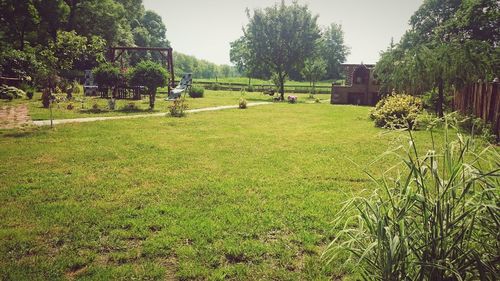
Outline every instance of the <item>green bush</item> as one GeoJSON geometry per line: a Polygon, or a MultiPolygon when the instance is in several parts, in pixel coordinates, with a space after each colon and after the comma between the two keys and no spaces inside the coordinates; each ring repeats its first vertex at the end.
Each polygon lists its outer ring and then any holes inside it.
{"type": "MultiPolygon", "coordinates": [[[[426,93],[422,96],[423,107],[428,110],[432,111],[436,111],[437,106],[438,102],[438,94],[436,90],[433,90],[426,93]]],[[[444,100],[443,108],[445,111],[451,109],[452,107],[453,95],[445,95],[444,100]]]]}
{"type": "Polygon", "coordinates": [[[197,86],[193,86],[190,91],[189,94],[190,97],[193,98],[202,98],[204,95],[204,88],[202,87],[197,86]]]}
{"type": "Polygon", "coordinates": [[[254,86],[253,85],[249,85],[246,89],[247,92],[254,92],[255,90],[254,86]]]}
{"type": "Polygon", "coordinates": [[[370,115],[371,119],[374,120],[376,126],[384,128],[397,129],[403,128],[414,129],[417,117],[422,111],[422,100],[419,98],[404,94],[393,94],[386,97],[377,103],[375,108],[370,115]]]}
{"type": "Polygon", "coordinates": [[[34,94],[34,90],[28,90],[26,93],[26,97],[31,100],[33,98],[34,94]]]}
{"type": "Polygon", "coordinates": [[[185,99],[183,98],[180,98],[173,100],[171,105],[168,106],[171,118],[172,117],[183,117],[186,115],[185,111],[188,107],[186,103],[185,105],[185,99]]]}
{"type": "Polygon", "coordinates": [[[402,159],[400,166],[390,168],[404,172],[393,179],[389,176],[379,179],[369,175],[377,186],[372,196],[353,198],[346,203],[335,219],[336,225],[340,229],[324,254],[328,262],[334,261],[345,254],[349,256],[349,262],[357,265],[364,280],[498,280],[498,234],[500,215],[498,208],[498,198],[500,183],[498,161],[500,156],[493,146],[486,148],[476,144],[473,138],[459,135],[455,140],[450,140],[447,120],[445,119],[444,136],[445,143],[438,147],[433,140],[427,151],[423,151],[415,141],[410,130],[409,147],[396,155],[402,159]]]}
{"type": "Polygon", "coordinates": [[[241,98],[239,102],[239,108],[242,109],[246,109],[247,107],[247,103],[246,99],[242,98],[241,98]]]}
{"type": "Polygon", "coordinates": [[[129,103],[125,105],[121,108],[121,111],[128,112],[130,112],[139,111],[139,110],[138,106],[134,103],[129,103]]]}

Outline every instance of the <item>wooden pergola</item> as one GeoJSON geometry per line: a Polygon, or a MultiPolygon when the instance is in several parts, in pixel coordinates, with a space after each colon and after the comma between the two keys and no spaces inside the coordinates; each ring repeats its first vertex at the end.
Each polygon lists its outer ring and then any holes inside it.
{"type": "MultiPolygon", "coordinates": [[[[125,51],[151,51],[158,52],[162,57],[166,59],[167,69],[170,75],[168,85],[168,93],[176,86],[175,81],[173,58],[172,54],[173,50],[172,48],[152,47],[134,47],[118,46],[116,47],[111,47],[109,50],[109,60],[114,63],[123,55],[125,51]]],[[[121,61],[121,66],[123,69],[123,61],[121,61]]]]}

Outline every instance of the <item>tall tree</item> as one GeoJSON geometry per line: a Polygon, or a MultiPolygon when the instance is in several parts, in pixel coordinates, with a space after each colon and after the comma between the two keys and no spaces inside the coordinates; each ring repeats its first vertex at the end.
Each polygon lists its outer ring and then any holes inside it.
{"type": "Polygon", "coordinates": [[[498,69],[499,52],[498,47],[498,23],[500,19],[499,7],[495,1],[485,0],[470,0],[466,1],[452,0],[426,0],[410,19],[411,29],[402,38],[399,44],[383,53],[376,67],[376,74],[384,89],[388,90],[392,88],[409,92],[415,94],[421,94],[434,88],[437,89],[438,95],[436,110],[439,116],[443,116],[443,105],[446,89],[461,87],[466,83],[494,76],[498,69]],[[478,13],[482,15],[475,18],[470,16],[478,13]],[[488,30],[489,36],[484,34],[481,30],[488,30]]]}
{"type": "Polygon", "coordinates": [[[345,45],[344,38],[344,33],[340,24],[333,23],[324,30],[323,33],[321,43],[319,46],[320,50],[319,51],[320,55],[326,63],[327,67],[327,71],[326,74],[329,79],[337,79],[341,77],[341,71],[340,64],[345,62],[350,52],[349,48],[345,45]]]}
{"type": "Polygon", "coordinates": [[[302,6],[296,2],[287,6],[283,0],[281,3],[267,8],[254,10],[252,15],[247,11],[249,21],[248,25],[244,28],[244,36],[249,55],[248,59],[252,65],[263,65],[270,69],[272,72],[279,90],[281,100],[284,100],[284,83],[291,71],[303,69],[302,68],[306,59],[314,54],[315,48],[317,41],[320,37],[320,32],[317,22],[317,16],[313,16],[306,5],[302,6]]]}
{"type": "Polygon", "coordinates": [[[310,83],[311,88],[312,86],[312,93],[314,94],[316,93],[315,89],[316,85],[316,82],[319,80],[326,74],[327,70],[327,65],[325,61],[321,58],[317,58],[313,59],[310,59],[306,60],[304,67],[301,72],[304,78],[307,79],[310,83]]]}

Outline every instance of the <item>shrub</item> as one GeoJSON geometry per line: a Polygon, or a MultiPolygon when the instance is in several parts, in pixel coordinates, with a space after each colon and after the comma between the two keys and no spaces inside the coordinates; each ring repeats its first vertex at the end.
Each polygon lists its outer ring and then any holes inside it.
{"type": "MultiPolygon", "coordinates": [[[[114,66],[114,65],[108,63],[104,63],[93,69],[93,71],[94,79],[98,86],[106,88],[111,88],[116,86],[123,78],[119,68],[114,66]]],[[[79,85],[75,85],[73,86],[77,86],[79,85]]]]}
{"type": "Polygon", "coordinates": [[[321,103],[320,99],[319,98],[315,98],[315,103],[321,103]]]}
{"type": "Polygon", "coordinates": [[[109,99],[108,100],[108,106],[109,110],[115,110],[116,104],[116,100],[113,98],[109,99]]]}
{"type": "Polygon", "coordinates": [[[246,109],[247,107],[247,103],[246,99],[242,98],[240,98],[239,103],[239,108],[242,109],[246,109]]]}
{"type": "Polygon", "coordinates": [[[47,88],[45,88],[42,93],[42,104],[44,108],[49,108],[52,99],[53,100],[56,98],[49,92],[51,91],[47,88]]]}
{"type": "Polygon", "coordinates": [[[472,116],[462,116],[457,113],[453,113],[457,121],[457,126],[460,131],[475,136],[477,136],[488,142],[492,143],[496,142],[496,137],[492,129],[491,124],[486,123],[483,119],[472,116]]]}
{"type": "Polygon", "coordinates": [[[409,130],[410,146],[399,156],[403,159],[399,167],[405,172],[401,176],[379,180],[370,175],[378,187],[371,197],[354,198],[347,202],[336,217],[336,224],[341,229],[327,249],[323,256],[331,262],[344,253],[349,255],[349,261],[358,265],[364,280],[495,280],[498,275],[498,234],[500,215],[498,208],[498,190],[500,186],[499,171],[497,160],[500,156],[494,147],[476,147],[473,137],[458,136],[457,140],[451,141],[448,135],[447,120],[445,120],[444,135],[445,142],[441,148],[435,147],[433,139],[431,149],[421,154],[409,130]]]}
{"type": "Polygon", "coordinates": [[[132,111],[137,111],[139,110],[138,106],[134,103],[129,103],[125,105],[124,105],[121,110],[127,112],[127,111],[134,112],[132,111]]]}
{"type": "Polygon", "coordinates": [[[189,94],[190,97],[193,98],[202,98],[204,95],[204,89],[203,87],[193,86],[190,91],[189,94]]]}
{"type": "Polygon", "coordinates": [[[288,99],[288,103],[295,104],[297,101],[297,96],[288,96],[287,99],[288,99]]]}
{"type": "Polygon", "coordinates": [[[168,74],[164,67],[157,63],[152,61],[142,61],[131,71],[130,76],[130,83],[135,86],[146,86],[149,96],[149,101],[150,109],[154,109],[155,102],[156,96],[157,88],[167,86],[167,78],[168,74]]]}
{"type": "Polygon", "coordinates": [[[174,100],[173,99],[172,104],[167,108],[169,108],[170,116],[175,117],[184,117],[185,115],[185,111],[188,107],[186,103],[185,105],[185,99],[183,98],[179,98],[174,100]]]}
{"type": "Polygon", "coordinates": [[[74,105],[71,103],[70,102],[67,106],[67,110],[73,110],[74,109],[74,105]]]}
{"type": "Polygon", "coordinates": [[[246,89],[247,92],[254,92],[255,90],[254,86],[253,85],[249,85],[246,89]]]}
{"type": "MultiPolygon", "coordinates": [[[[422,96],[422,99],[423,107],[428,110],[432,111],[436,111],[437,106],[438,102],[438,94],[436,90],[433,90],[426,93],[422,96]]],[[[443,109],[446,110],[452,108],[453,95],[449,94],[445,94],[444,98],[443,109]]]]}
{"type": "Polygon", "coordinates": [[[26,92],[26,97],[31,100],[33,98],[34,94],[34,90],[31,90],[31,89],[26,92]]]}
{"type": "Polygon", "coordinates": [[[99,110],[100,108],[99,104],[95,102],[92,106],[92,109],[95,110],[99,110]]]}
{"type": "Polygon", "coordinates": [[[415,127],[415,123],[418,116],[422,111],[422,100],[419,98],[404,94],[392,94],[378,102],[375,108],[370,115],[371,119],[375,121],[375,125],[378,127],[396,129],[405,128],[412,129],[415,127]]]}

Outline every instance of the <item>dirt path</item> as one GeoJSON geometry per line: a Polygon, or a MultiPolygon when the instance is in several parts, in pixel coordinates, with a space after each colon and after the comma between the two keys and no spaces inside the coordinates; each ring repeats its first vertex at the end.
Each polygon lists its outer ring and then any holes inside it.
{"type": "MultiPolygon", "coordinates": [[[[153,117],[164,116],[168,113],[156,113],[154,114],[146,114],[122,116],[99,117],[85,118],[65,119],[61,119],[53,120],[54,125],[70,123],[79,123],[90,122],[111,120],[124,119],[144,118],[149,117],[153,117]]],[[[186,110],[187,113],[195,113],[209,111],[215,111],[227,109],[234,109],[238,108],[237,104],[236,106],[221,106],[202,108],[198,109],[186,110]]],[[[33,124],[39,126],[50,126],[50,120],[44,120],[40,121],[33,121],[33,124]]],[[[273,104],[270,102],[256,102],[254,103],[248,103],[247,106],[249,107],[262,105],[273,104]]]]}
{"type": "Polygon", "coordinates": [[[18,128],[32,124],[32,122],[28,109],[26,105],[21,105],[17,106],[4,106],[0,107],[0,129],[9,129],[18,128]]]}

